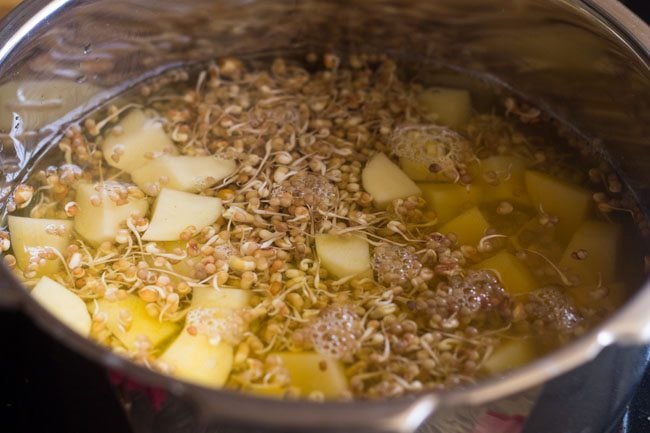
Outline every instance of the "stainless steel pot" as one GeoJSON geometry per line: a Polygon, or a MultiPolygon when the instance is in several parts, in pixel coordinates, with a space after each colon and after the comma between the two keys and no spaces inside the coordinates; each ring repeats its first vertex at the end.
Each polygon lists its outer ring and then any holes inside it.
{"type": "MultiPolygon", "coordinates": [[[[27,0],[0,23],[0,81],[27,89],[24,96],[36,103],[38,110],[15,117],[9,105],[0,101],[0,162],[2,169],[0,196],[5,197],[39,157],[48,139],[60,132],[61,122],[69,121],[137,81],[174,65],[230,54],[251,55],[321,51],[388,53],[426,78],[426,70],[440,64],[503,83],[565,121],[594,143],[616,166],[645,206],[650,202],[650,29],[615,0],[433,0],[427,1],[375,0],[356,1],[196,0],[191,2],[131,0],[27,0]],[[24,84],[34,80],[48,82],[45,87],[24,84]]],[[[643,286],[619,312],[580,340],[522,369],[468,387],[435,394],[425,393],[383,401],[320,404],[269,400],[222,390],[200,388],[138,367],[70,331],[34,302],[5,267],[0,265],[0,305],[21,310],[62,343],[104,365],[142,383],[166,390],[169,399],[148,427],[156,431],[301,431],[412,432],[422,425],[422,431],[463,433],[478,429],[498,433],[526,420],[525,432],[602,432],[611,424],[633,390],[649,357],[644,345],[650,342],[650,285],[643,286]]],[[[134,414],[141,405],[136,397],[134,414]]]]}

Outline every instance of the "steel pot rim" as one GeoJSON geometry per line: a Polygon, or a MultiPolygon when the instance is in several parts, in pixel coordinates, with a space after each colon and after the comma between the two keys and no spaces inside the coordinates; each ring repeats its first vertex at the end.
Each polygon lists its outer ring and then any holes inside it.
{"type": "MultiPolygon", "coordinates": [[[[412,431],[439,406],[479,405],[541,384],[592,360],[606,347],[613,344],[647,344],[650,340],[650,319],[646,316],[650,304],[650,283],[646,282],[630,300],[614,314],[590,332],[568,345],[521,368],[500,376],[491,378],[466,387],[433,393],[425,391],[401,397],[372,401],[338,402],[280,401],[228,390],[206,388],[164,375],[135,364],[71,330],[56,319],[28,295],[18,280],[4,264],[0,264],[0,279],[8,285],[2,290],[14,306],[24,311],[44,330],[69,347],[93,360],[152,386],[161,387],[175,394],[189,396],[197,406],[198,413],[203,415],[215,408],[214,404],[205,405],[205,399],[214,399],[216,403],[228,402],[247,407],[255,406],[261,413],[265,407],[279,419],[286,420],[286,415],[301,409],[301,416],[312,413],[312,421],[342,422],[363,414],[377,417],[374,423],[390,418],[395,425],[383,425],[396,431],[412,431]]],[[[578,8],[600,20],[650,68],[650,27],[616,0],[559,0],[578,8]]],[[[0,27],[0,65],[29,35],[44,20],[74,2],[73,0],[25,0],[2,21],[0,27]]],[[[237,412],[226,408],[222,415],[237,418],[237,412]]]]}

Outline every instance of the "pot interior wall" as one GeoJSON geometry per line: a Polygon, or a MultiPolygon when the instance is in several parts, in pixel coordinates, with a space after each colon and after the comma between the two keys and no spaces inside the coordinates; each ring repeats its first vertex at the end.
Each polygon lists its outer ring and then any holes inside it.
{"type": "MultiPolygon", "coordinates": [[[[108,89],[102,96],[110,96],[119,87],[161,67],[231,54],[246,55],[333,50],[342,54],[350,52],[384,53],[419,71],[426,82],[426,70],[443,65],[504,83],[529,97],[548,111],[569,122],[609,153],[631,184],[643,198],[647,198],[650,136],[650,72],[647,53],[635,53],[625,41],[592,16],[579,2],[564,0],[441,0],[422,2],[391,0],[365,0],[356,2],[313,0],[297,2],[271,1],[197,0],[190,3],[162,0],[153,3],[140,0],[120,0],[109,2],[96,1],[62,8],[52,20],[43,21],[0,65],[0,80],[4,82],[62,79],[74,83],[73,92],[61,92],[58,110],[42,106],[36,123],[23,119],[22,129],[35,129],[80,105],[92,94],[108,89]]],[[[10,174],[25,168],[41,134],[22,141],[27,149],[16,149],[12,141],[3,148],[3,168],[9,182],[15,177],[10,174]]],[[[13,109],[5,104],[0,109],[0,127],[9,133],[13,125],[13,109]]]]}

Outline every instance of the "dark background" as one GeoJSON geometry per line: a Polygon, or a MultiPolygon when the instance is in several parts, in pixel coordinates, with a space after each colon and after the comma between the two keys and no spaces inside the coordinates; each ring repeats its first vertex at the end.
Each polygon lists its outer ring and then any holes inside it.
{"type": "MultiPolygon", "coordinates": [[[[129,429],[117,398],[108,384],[104,371],[57,344],[38,330],[23,316],[16,313],[0,312],[0,433],[130,433],[129,429]]],[[[622,421],[622,431],[626,433],[650,433],[650,370],[622,421]]],[[[650,0],[623,1],[646,21],[650,21],[650,0]]]]}
{"type": "Polygon", "coordinates": [[[622,1],[625,5],[636,13],[640,17],[645,20],[646,23],[650,22],[650,0],[629,0],[627,1],[622,1]]]}

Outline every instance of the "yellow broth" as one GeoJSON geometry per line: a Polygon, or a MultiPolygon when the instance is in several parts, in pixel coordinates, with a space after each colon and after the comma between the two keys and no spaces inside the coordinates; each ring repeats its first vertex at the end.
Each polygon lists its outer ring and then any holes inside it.
{"type": "Polygon", "coordinates": [[[428,76],[426,86],[398,74],[398,65],[389,59],[362,56],[340,59],[333,54],[309,55],[304,63],[278,59],[265,66],[250,66],[235,58],[221,59],[196,74],[172,70],[69,128],[53,146],[54,165],[35,170],[14,192],[2,244],[6,263],[44,306],[75,330],[152,369],[207,386],[228,387],[268,396],[332,399],[389,397],[419,390],[459,386],[520,366],[584,333],[621,305],[642,279],[647,222],[619,177],[581,141],[534,107],[465,77],[442,74],[428,76]]]}

